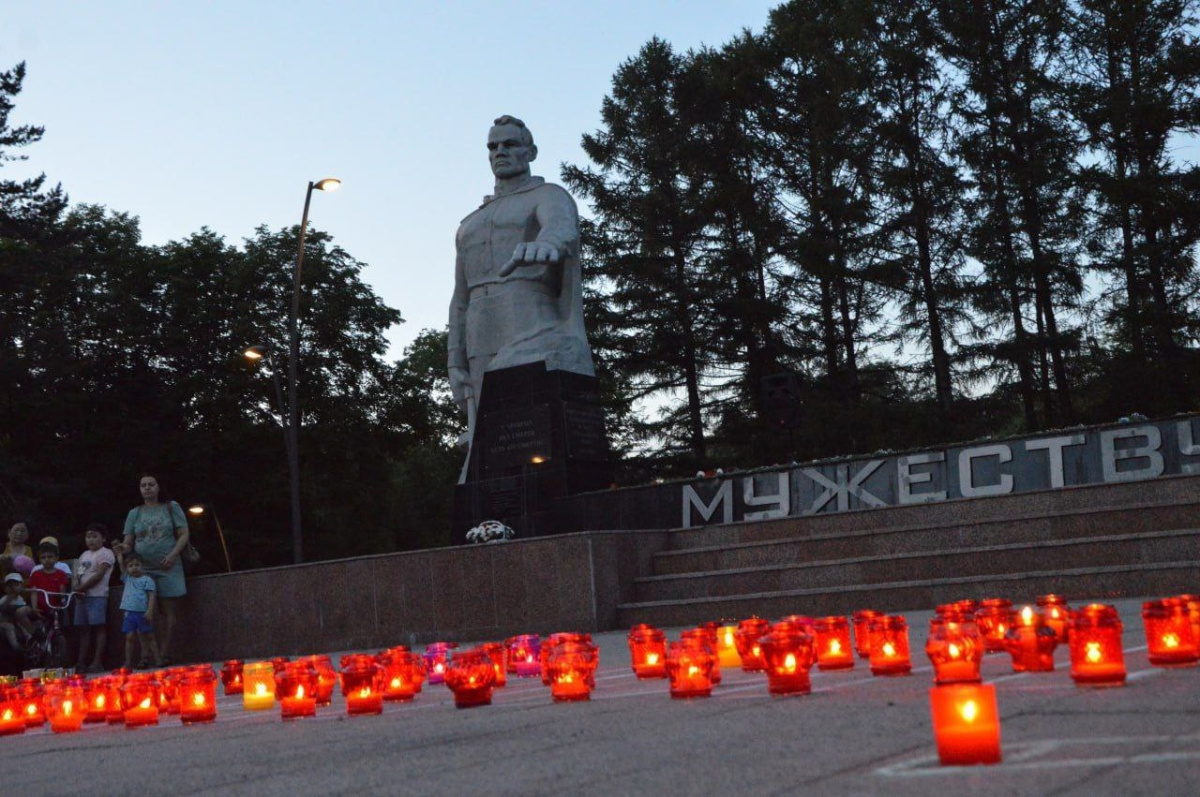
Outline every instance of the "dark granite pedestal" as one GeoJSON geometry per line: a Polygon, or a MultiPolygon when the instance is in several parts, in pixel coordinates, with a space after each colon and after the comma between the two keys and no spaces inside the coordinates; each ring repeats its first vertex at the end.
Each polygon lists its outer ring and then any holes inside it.
{"type": "Polygon", "coordinates": [[[573,494],[606,488],[613,482],[613,471],[596,377],[549,369],[541,362],[486,373],[465,483],[456,488],[451,539],[457,544],[464,543],[466,531],[484,520],[499,520],[514,529],[520,538],[578,531],[585,527],[586,519],[558,500],[573,494]]]}

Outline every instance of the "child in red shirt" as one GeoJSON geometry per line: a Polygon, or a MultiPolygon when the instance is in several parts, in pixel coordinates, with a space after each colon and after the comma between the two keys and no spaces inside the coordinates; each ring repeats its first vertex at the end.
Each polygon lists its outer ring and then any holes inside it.
{"type": "Polygon", "coordinates": [[[50,609],[63,607],[66,599],[52,597],[48,603],[44,595],[38,589],[56,593],[70,593],[71,577],[56,567],[60,555],[57,546],[47,543],[39,545],[38,554],[43,569],[34,572],[29,576],[28,587],[30,594],[30,604],[36,612],[40,613],[42,620],[48,624],[51,620],[50,609]]]}

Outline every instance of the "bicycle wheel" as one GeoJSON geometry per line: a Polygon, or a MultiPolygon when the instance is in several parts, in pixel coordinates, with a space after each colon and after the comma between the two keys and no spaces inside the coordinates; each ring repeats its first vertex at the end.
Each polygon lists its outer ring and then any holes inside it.
{"type": "Polygon", "coordinates": [[[65,634],[60,631],[52,631],[50,636],[47,641],[48,652],[46,666],[50,668],[62,668],[66,666],[67,662],[67,640],[65,634]]]}

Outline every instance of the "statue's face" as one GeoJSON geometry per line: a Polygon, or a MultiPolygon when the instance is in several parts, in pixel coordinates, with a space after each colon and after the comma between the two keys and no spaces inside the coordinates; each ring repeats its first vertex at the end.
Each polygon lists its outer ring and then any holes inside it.
{"type": "Polygon", "coordinates": [[[536,146],[525,144],[521,129],[514,125],[493,126],[489,133],[487,146],[489,151],[489,159],[493,173],[498,179],[510,178],[529,173],[529,165],[536,157],[537,151],[536,146]]]}

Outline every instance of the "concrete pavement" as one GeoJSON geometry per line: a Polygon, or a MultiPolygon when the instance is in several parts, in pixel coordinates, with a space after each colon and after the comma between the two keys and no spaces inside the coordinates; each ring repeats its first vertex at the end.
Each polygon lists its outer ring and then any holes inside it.
{"type": "Polygon", "coordinates": [[[813,695],[772,699],[763,675],[726,670],[711,699],[671,701],[665,681],[636,681],[631,671],[622,633],[596,634],[602,658],[591,702],[555,705],[538,679],[510,679],[489,707],[457,711],[446,687],[427,685],[413,704],[387,704],[383,716],[348,718],[340,696],[314,719],[283,723],[276,712],[243,712],[239,698],[222,698],[216,724],[184,728],[175,717],[163,717],[161,726],[136,730],[89,724],[79,734],[56,736],[47,727],[0,740],[4,794],[442,794],[849,794],[928,795],[931,791],[978,794],[1179,795],[1200,793],[1200,668],[1164,670],[1147,665],[1138,600],[1117,602],[1123,619],[1129,683],[1124,689],[1076,689],[1068,675],[1066,648],[1056,651],[1057,672],[1046,674],[1012,674],[1008,655],[990,653],[984,661],[984,680],[996,684],[1002,718],[1004,763],[993,767],[944,768],[937,765],[928,708],[931,669],[922,651],[929,612],[909,612],[915,674],[905,678],[874,678],[861,660],[853,670],[830,674],[813,670],[813,695]]]}

